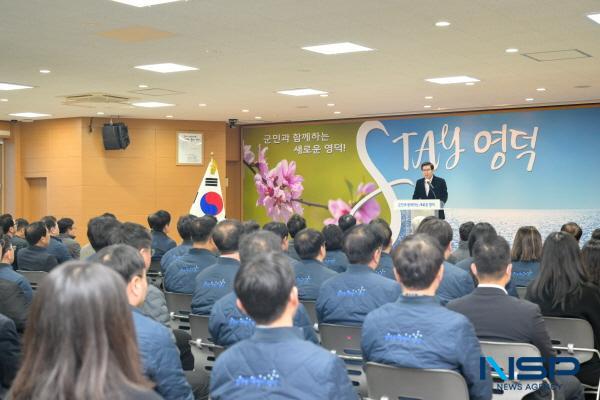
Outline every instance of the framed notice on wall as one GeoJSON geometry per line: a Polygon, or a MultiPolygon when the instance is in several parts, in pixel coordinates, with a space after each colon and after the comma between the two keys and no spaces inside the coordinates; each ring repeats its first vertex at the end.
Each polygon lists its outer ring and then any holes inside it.
{"type": "Polygon", "coordinates": [[[201,165],[203,162],[203,134],[201,133],[177,132],[177,154],[176,165],[201,165]]]}

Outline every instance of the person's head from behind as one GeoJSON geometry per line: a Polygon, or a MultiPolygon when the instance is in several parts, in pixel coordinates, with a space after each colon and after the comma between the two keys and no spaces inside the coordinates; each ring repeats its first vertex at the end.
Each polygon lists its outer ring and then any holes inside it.
{"type": "Polygon", "coordinates": [[[510,256],[510,248],[508,243],[502,236],[487,236],[475,242],[473,249],[473,262],[471,266],[471,271],[477,278],[480,283],[484,283],[497,284],[503,287],[510,281],[511,277],[512,268],[510,256]]]}
{"type": "Polygon", "coordinates": [[[143,377],[131,313],[125,293],[125,286],[119,275],[99,264],[75,261],[63,264],[51,272],[37,290],[31,307],[24,339],[24,352],[21,368],[12,386],[12,400],[39,399],[103,399],[124,398],[124,391],[127,386],[143,389],[151,387],[143,377]]]}
{"type": "Polygon", "coordinates": [[[149,226],[153,231],[160,232],[168,233],[168,229],[171,221],[171,216],[169,212],[165,210],[159,210],[152,214],[147,217],[147,221],[149,226]]]}
{"type": "Polygon", "coordinates": [[[190,226],[191,222],[197,218],[197,217],[191,214],[186,214],[188,215],[183,215],[179,217],[177,224],[177,230],[179,235],[185,243],[191,241],[191,230],[190,226]]]}
{"type": "Polygon", "coordinates": [[[305,218],[297,214],[293,214],[288,221],[287,224],[288,231],[291,238],[295,238],[296,234],[307,227],[305,218]]]}
{"type": "Polygon", "coordinates": [[[334,224],[328,224],[322,229],[322,233],[324,237],[325,241],[326,251],[337,251],[342,249],[343,243],[343,232],[339,226],[334,224]]]}
{"type": "Polygon", "coordinates": [[[581,255],[583,265],[589,278],[591,282],[600,287],[600,239],[594,239],[592,238],[585,244],[582,250],[581,255]]]}
{"type": "Polygon", "coordinates": [[[565,224],[561,226],[561,232],[566,232],[570,234],[575,238],[578,243],[582,236],[582,230],[580,226],[576,223],[574,222],[570,222],[565,224]]]}
{"type": "Polygon", "coordinates": [[[344,239],[343,250],[351,264],[360,264],[367,265],[373,269],[375,269],[379,263],[381,252],[381,243],[377,235],[373,232],[373,228],[369,225],[358,225],[347,232],[344,239]]]}
{"type": "Polygon", "coordinates": [[[338,220],[338,226],[343,230],[341,231],[346,232],[357,224],[356,218],[353,215],[349,214],[343,214],[338,220]]]}
{"type": "Polygon", "coordinates": [[[583,282],[587,280],[587,275],[581,262],[581,258],[579,246],[572,234],[565,232],[553,232],[548,235],[544,242],[542,250],[542,255],[539,274],[529,286],[531,290],[529,290],[535,300],[550,301],[553,307],[560,306],[564,308],[566,300],[577,298],[581,293],[581,287],[583,282]]]}
{"type": "Polygon", "coordinates": [[[66,218],[61,218],[57,223],[59,231],[60,234],[73,235],[74,229],[74,220],[70,218],[64,217],[66,218]]]}
{"type": "Polygon", "coordinates": [[[413,234],[416,233],[420,225],[423,221],[425,218],[425,216],[419,215],[421,216],[416,216],[412,219],[411,224],[411,231],[413,234]]]}
{"type": "Polygon", "coordinates": [[[147,269],[144,259],[138,250],[129,245],[123,244],[118,244],[105,247],[93,256],[93,260],[106,266],[118,273],[125,283],[127,298],[130,305],[137,307],[143,304],[147,294],[148,284],[146,275],[147,269]]]}
{"type": "Polygon", "coordinates": [[[241,264],[243,265],[253,258],[264,253],[277,252],[281,252],[281,238],[271,231],[263,230],[259,230],[248,234],[243,235],[240,241],[239,248],[239,255],[241,264]]]}
{"type": "Polygon", "coordinates": [[[22,218],[19,218],[15,220],[15,235],[20,236],[18,237],[24,238],[25,233],[25,229],[29,224],[29,223],[26,219],[22,218]]]}
{"type": "Polygon", "coordinates": [[[1,231],[0,233],[7,234],[13,236],[15,233],[15,222],[13,219],[11,214],[5,214],[0,216],[0,225],[1,231]]]}
{"type": "Polygon", "coordinates": [[[59,233],[58,225],[57,223],[57,219],[53,216],[46,216],[41,219],[41,220],[45,225],[47,229],[51,236],[57,236],[59,233]]]}
{"type": "Polygon", "coordinates": [[[427,234],[437,240],[439,244],[444,251],[444,259],[447,259],[451,252],[451,244],[453,236],[453,231],[449,223],[444,220],[439,219],[433,216],[432,218],[424,220],[419,226],[417,233],[427,234]]]}
{"type": "Polygon", "coordinates": [[[280,252],[262,253],[252,258],[241,267],[237,273],[234,282],[234,290],[238,298],[237,303],[238,307],[243,310],[260,325],[270,325],[277,321],[284,322],[284,326],[292,326],[292,320],[299,303],[297,290],[295,286],[295,275],[287,257],[280,252]]]}
{"type": "Polygon", "coordinates": [[[120,225],[117,229],[113,230],[110,239],[110,244],[126,244],[136,249],[141,255],[144,261],[146,268],[150,267],[152,253],[151,248],[152,238],[149,231],[143,226],[136,223],[127,222],[120,225]]]}
{"type": "Polygon", "coordinates": [[[477,240],[481,240],[489,236],[496,236],[497,234],[496,230],[492,225],[486,222],[481,222],[476,224],[475,225],[469,234],[468,245],[469,253],[472,257],[473,253],[472,252],[474,244],[477,240]]]}
{"type": "Polygon", "coordinates": [[[421,169],[423,176],[426,180],[431,180],[433,176],[434,170],[435,169],[434,164],[428,161],[427,162],[423,162],[421,165],[421,169]]]}
{"type": "Polygon", "coordinates": [[[263,225],[263,230],[272,232],[281,238],[281,247],[283,251],[288,251],[288,236],[289,232],[286,224],[279,222],[273,221],[263,225]]]}
{"type": "Polygon", "coordinates": [[[307,260],[315,259],[319,261],[323,260],[326,254],[325,241],[324,237],[322,233],[313,229],[305,228],[296,234],[294,241],[294,247],[300,259],[307,260]]]}
{"type": "Polygon", "coordinates": [[[14,250],[10,236],[6,234],[0,234],[0,252],[1,250],[0,262],[4,264],[12,264],[14,260],[14,250]]]}
{"type": "Polygon", "coordinates": [[[25,237],[27,241],[30,246],[47,247],[50,240],[50,236],[47,229],[45,224],[41,221],[37,221],[30,224],[25,230],[25,237]]]}
{"type": "Polygon", "coordinates": [[[460,240],[467,243],[470,233],[475,225],[473,221],[469,221],[464,223],[459,226],[459,232],[460,240]]]}
{"type": "Polygon", "coordinates": [[[212,234],[213,230],[217,224],[215,220],[208,217],[205,216],[197,218],[190,222],[190,236],[191,240],[195,247],[200,247],[208,249],[211,251],[215,251],[215,246],[212,239],[212,234]]]}
{"type": "Polygon", "coordinates": [[[225,256],[237,254],[239,251],[239,244],[243,231],[243,226],[241,222],[237,220],[232,219],[230,220],[225,220],[218,223],[212,230],[212,239],[220,253],[220,254],[225,256]]]}
{"type": "Polygon", "coordinates": [[[438,240],[426,234],[415,234],[407,237],[397,245],[392,254],[395,276],[403,288],[404,293],[411,292],[422,292],[424,294],[433,296],[441,281],[443,274],[443,250],[439,244],[438,240]]]}
{"type": "Polygon", "coordinates": [[[96,251],[98,251],[110,244],[110,240],[112,233],[120,227],[121,223],[114,218],[109,216],[99,216],[89,220],[87,228],[87,236],[91,246],[96,251]]]}
{"type": "Polygon", "coordinates": [[[535,262],[541,260],[542,248],[542,240],[541,235],[537,229],[533,226],[523,226],[518,229],[513,242],[511,253],[511,257],[512,261],[535,262]]]}
{"type": "Polygon", "coordinates": [[[597,228],[592,232],[591,239],[593,239],[600,240],[600,228],[597,228]]]}
{"type": "Polygon", "coordinates": [[[378,236],[379,239],[382,244],[382,250],[387,253],[391,252],[392,241],[391,243],[392,236],[392,232],[388,222],[380,218],[378,218],[373,220],[369,224],[372,228],[374,233],[378,236]]]}
{"type": "Polygon", "coordinates": [[[260,225],[254,220],[248,220],[243,222],[243,233],[245,234],[249,234],[256,231],[260,230],[260,225]]]}

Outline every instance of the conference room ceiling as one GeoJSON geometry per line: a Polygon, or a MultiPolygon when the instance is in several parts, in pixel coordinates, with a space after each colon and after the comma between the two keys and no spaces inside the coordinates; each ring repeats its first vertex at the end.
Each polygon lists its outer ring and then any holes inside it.
{"type": "Polygon", "coordinates": [[[599,0],[493,0],[415,1],[385,0],[253,0],[191,0],[142,8],[137,8],[107,0],[22,0],[3,2],[0,17],[0,82],[23,84],[35,87],[27,90],[0,91],[0,120],[20,119],[10,113],[29,112],[52,114],[49,118],[109,116],[203,120],[239,119],[241,123],[255,123],[348,118],[356,117],[591,102],[600,100],[600,26],[586,16],[600,11],[599,0]],[[347,41],[374,49],[374,51],[335,55],[325,55],[304,51],[301,47],[347,41]],[[164,74],[138,69],[134,66],[169,62],[192,66],[198,70],[164,74]],[[481,80],[474,85],[457,84],[437,85],[424,79],[465,75],[481,80]],[[278,90],[312,87],[329,93],[328,97],[313,96],[296,97],[277,94],[278,90]],[[162,108],[139,108],[131,102],[156,101],[175,105],[162,108]],[[89,99],[66,101],[65,96],[93,94],[89,99]],[[450,21],[449,27],[435,27],[437,21],[450,21]],[[505,53],[506,48],[518,48],[518,53],[505,53]]]}

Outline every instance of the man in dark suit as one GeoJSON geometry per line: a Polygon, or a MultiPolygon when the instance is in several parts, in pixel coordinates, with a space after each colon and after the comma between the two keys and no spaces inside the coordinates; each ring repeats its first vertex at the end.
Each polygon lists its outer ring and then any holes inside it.
{"type": "MultiPolygon", "coordinates": [[[[521,343],[530,343],[537,347],[544,359],[555,356],[551,341],[545,327],[541,312],[537,305],[508,295],[505,288],[511,277],[512,269],[509,246],[505,239],[500,236],[489,236],[477,241],[473,248],[473,263],[471,267],[473,273],[478,279],[479,284],[473,293],[461,298],[454,300],[447,304],[447,308],[465,315],[472,322],[479,340],[521,343]]],[[[583,399],[583,389],[579,381],[573,376],[562,376],[555,378],[558,388],[555,392],[556,398],[573,399],[583,399]]],[[[552,397],[547,387],[543,388],[527,396],[526,399],[546,399],[552,397]]]]}
{"type": "MultiPolygon", "coordinates": [[[[434,165],[430,162],[425,162],[421,164],[421,169],[424,177],[416,181],[413,197],[413,200],[420,199],[437,199],[446,204],[448,197],[447,188],[445,180],[439,177],[433,175],[434,165]]],[[[439,210],[438,215],[440,219],[445,219],[445,214],[443,210],[439,210]]]]}
{"type": "Polygon", "coordinates": [[[18,269],[28,271],[41,271],[50,272],[58,263],[56,257],[49,252],[48,248],[51,238],[46,226],[43,222],[39,221],[31,224],[25,229],[25,235],[29,246],[19,251],[17,255],[17,263],[18,269]]]}

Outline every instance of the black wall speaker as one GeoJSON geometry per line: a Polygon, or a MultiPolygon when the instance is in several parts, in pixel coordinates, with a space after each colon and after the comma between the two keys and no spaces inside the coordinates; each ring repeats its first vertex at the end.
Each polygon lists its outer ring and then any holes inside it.
{"type": "Polygon", "coordinates": [[[122,123],[116,123],[114,124],[105,124],[103,127],[103,141],[105,150],[114,150],[125,149],[129,145],[130,141],[128,133],[128,129],[126,125],[122,123]]]}

